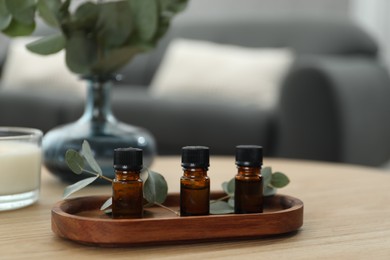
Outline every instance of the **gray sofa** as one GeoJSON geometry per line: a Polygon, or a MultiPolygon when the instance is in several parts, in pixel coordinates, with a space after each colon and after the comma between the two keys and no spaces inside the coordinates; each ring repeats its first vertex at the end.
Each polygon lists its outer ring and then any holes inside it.
{"type": "MultiPolygon", "coordinates": [[[[390,157],[390,122],[388,118],[390,114],[390,79],[385,69],[377,60],[378,47],[372,38],[348,20],[307,16],[289,16],[279,17],[264,16],[245,19],[222,19],[180,20],[174,21],[172,28],[156,49],[149,53],[140,55],[119,72],[125,77],[114,89],[112,95],[113,110],[117,118],[125,122],[146,128],[156,137],[159,155],[180,154],[180,148],[185,145],[198,144],[210,146],[213,155],[232,155],[236,144],[260,144],[264,146],[266,156],[332,161],[378,166],[383,165],[390,157]],[[222,102],[209,102],[205,100],[158,98],[149,94],[148,87],[160,63],[168,43],[175,37],[198,39],[250,47],[289,47],[296,51],[297,57],[282,85],[279,104],[271,109],[263,109],[222,102]]],[[[54,91],[36,92],[13,92],[0,90],[0,125],[26,126],[40,128],[45,132],[54,127],[77,119],[83,111],[84,101],[80,96],[62,95],[54,91]]]]}

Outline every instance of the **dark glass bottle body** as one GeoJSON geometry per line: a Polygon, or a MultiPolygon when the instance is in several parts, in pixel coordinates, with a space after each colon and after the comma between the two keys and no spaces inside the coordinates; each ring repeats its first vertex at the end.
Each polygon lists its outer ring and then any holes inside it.
{"type": "Polygon", "coordinates": [[[210,196],[210,180],[207,174],[208,168],[201,168],[183,167],[183,175],[180,180],[180,212],[181,216],[191,216],[208,215],[210,208],[209,204],[210,196]]]}
{"type": "Polygon", "coordinates": [[[235,213],[238,214],[255,213],[259,213],[263,212],[263,180],[261,174],[261,167],[253,167],[237,166],[238,172],[235,178],[235,213]]]}
{"type": "Polygon", "coordinates": [[[263,158],[263,147],[256,145],[240,145],[236,147],[236,156],[237,174],[235,177],[235,195],[234,193],[235,211],[236,214],[259,213],[263,212],[263,179],[261,175],[261,169],[263,158]]]}
{"type": "Polygon", "coordinates": [[[141,149],[135,148],[118,148],[114,150],[114,162],[115,178],[112,184],[113,195],[112,198],[112,212],[113,218],[141,218],[143,214],[143,182],[140,177],[140,173],[143,166],[143,154],[141,149]]]}
{"type": "Polygon", "coordinates": [[[114,180],[112,185],[113,189],[113,195],[112,210],[113,218],[141,218],[143,214],[143,183],[140,177],[140,171],[135,171],[115,170],[116,177],[114,180]]]}

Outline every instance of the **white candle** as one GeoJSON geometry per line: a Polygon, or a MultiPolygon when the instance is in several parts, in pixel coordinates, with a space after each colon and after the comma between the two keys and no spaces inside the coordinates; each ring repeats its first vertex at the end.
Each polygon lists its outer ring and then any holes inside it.
{"type": "Polygon", "coordinates": [[[41,148],[35,144],[12,141],[0,141],[0,196],[18,194],[38,190],[40,185],[40,178],[42,154],[41,148]]]}

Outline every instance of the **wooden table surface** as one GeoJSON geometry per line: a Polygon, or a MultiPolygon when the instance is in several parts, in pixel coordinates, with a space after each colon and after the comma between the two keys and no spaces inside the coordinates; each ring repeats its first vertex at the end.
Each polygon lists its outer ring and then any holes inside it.
{"type": "MultiPolygon", "coordinates": [[[[291,180],[289,186],[278,191],[278,193],[290,195],[301,199],[304,203],[304,224],[297,233],[272,237],[238,241],[226,241],[178,245],[151,246],[124,248],[101,248],[85,246],[59,238],[51,232],[50,211],[54,203],[60,200],[65,186],[43,169],[40,201],[34,205],[13,211],[0,212],[0,259],[73,259],[94,259],[98,258],[113,259],[128,259],[132,258],[147,259],[213,259],[217,258],[254,259],[390,259],[390,173],[373,168],[348,165],[275,159],[265,159],[265,166],[272,166],[274,171],[281,171],[287,174],[291,180]]],[[[212,157],[209,173],[212,183],[212,190],[220,190],[220,184],[234,176],[236,171],[232,157],[212,157]]],[[[178,180],[182,174],[178,157],[158,157],[152,168],[164,174],[168,182],[170,191],[175,192],[179,190],[178,180]]],[[[111,191],[109,186],[89,187],[75,194],[74,197],[79,196],[101,194],[109,195],[111,191]]]]}

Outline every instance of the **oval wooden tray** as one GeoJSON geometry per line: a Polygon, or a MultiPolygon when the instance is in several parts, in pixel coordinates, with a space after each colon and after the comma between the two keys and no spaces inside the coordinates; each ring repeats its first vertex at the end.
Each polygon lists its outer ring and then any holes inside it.
{"type": "MultiPolygon", "coordinates": [[[[303,202],[296,198],[284,195],[277,195],[265,198],[264,213],[254,214],[235,214],[202,216],[180,217],[167,210],[160,207],[146,208],[144,218],[138,219],[112,219],[98,209],[109,198],[105,196],[95,196],[74,198],[58,202],[52,209],[52,229],[54,233],[63,238],[75,241],[84,244],[106,247],[119,247],[150,244],[176,244],[182,242],[217,241],[248,238],[287,233],[299,229],[303,223],[303,202]]],[[[179,199],[179,194],[168,195],[165,205],[178,211],[179,199]]],[[[212,198],[222,197],[223,193],[212,193],[212,198]]]]}

